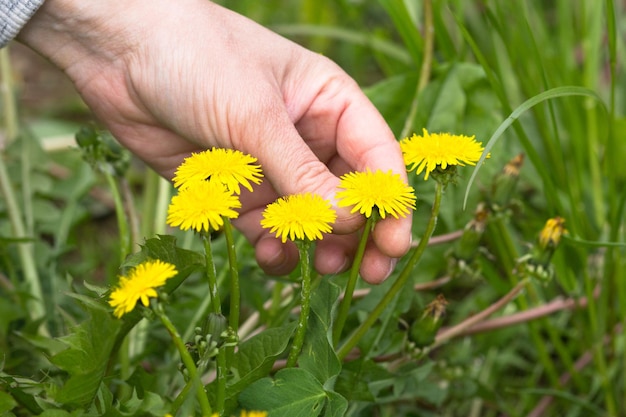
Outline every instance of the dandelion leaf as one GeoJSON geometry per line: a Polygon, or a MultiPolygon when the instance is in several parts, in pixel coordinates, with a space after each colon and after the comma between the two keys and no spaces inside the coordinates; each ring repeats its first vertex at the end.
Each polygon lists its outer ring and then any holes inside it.
{"type": "Polygon", "coordinates": [[[111,353],[116,335],[120,327],[120,322],[116,320],[108,313],[97,309],[91,309],[87,320],[74,329],[74,333],[59,339],[69,347],[58,353],[51,358],[51,362],[62,370],[67,372],[69,377],[65,382],[54,394],[55,401],[75,407],[83,407],[89,404],[95,396],[104,376],[109,357],[111,353]]]}

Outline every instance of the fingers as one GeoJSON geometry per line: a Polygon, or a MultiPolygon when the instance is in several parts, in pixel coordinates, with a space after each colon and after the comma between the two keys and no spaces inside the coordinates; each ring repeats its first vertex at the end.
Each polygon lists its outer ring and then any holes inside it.
{"type": "Polygon", "coordinates": [[[360,268],[360,275],[365,281],[371,284],[378,284],[387,279],[394,269],[397,262],[397,258],[390,257],[381,252],[378,246],[371,241],[367,244],[360,268]]]}
{"type": "MultiPolygon", "coordinates": [[[[305,142],[291,120],[283,102],[277,97],[267,99],[273,95],[269,92],[263,95],[266,101],[260,105],[261,110],[246,117],[247,123],[239,123],[231,129],[238,131],[233,137],[234,147],[244,150],[258,158],[266,178],[280,196],[302,193],[310,193],[317,194],[334,203],[339,179],[331,170],[329,165],[333,166],[333,157],[336,153],[333,141],[325,138],[311,138],[305,142]]],[[[349,209],[335,207],[338,217],[333,229],[340,233],[349,233],[358,229],[363,224],[363,219],[350,213],[349,209]]]]}
{"type": "MultiPolygon", "coordinates": [[[[334,74],[324,86],[317,86],[319,92],[296,124],[301,135],[305,138],[321,137],[332,138],[340,159],[347,165],[346,171],[380,170],[384,172],[391,171],[398,174],[407,182],[406,170],[399,144],[384,119],[354,81],[337,68],[331,62],[326,70],[334,74]]],[[[410,247],[412,219],[410,215],[405,218],[397,219],[390,217],[379,222],[373,235],[373,239],[381,253],[390,258],[397,258],[406,253],[410,247]]]]}

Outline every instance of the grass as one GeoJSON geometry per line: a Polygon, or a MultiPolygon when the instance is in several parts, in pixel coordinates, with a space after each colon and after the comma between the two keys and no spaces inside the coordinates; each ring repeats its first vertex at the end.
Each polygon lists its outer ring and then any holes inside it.
{"type": "MultiPolygon", "coordinates": [[[[626,414],[625,343],[623,325],[626,313],[624,210],[626,173],[621,165],[626,158],[625,134],[624,5],[611,0],[504,1],[421,0],[256,2],[233,0],[226,5],[335,60],[360,83],[399,139],[423,128],[472,135],[490,147],[491,157],[477,168],[460,167],[458,184],[446,187],[434,236],[442,243],[429,245],[406,285],[423,289],[399,293],[375,321],[367,318],[392,286],[406,259],[391,280],[375,288],[360,282],[343,333],[347,336],[365,322],[368,330],[358,344],[360,355],[341,350],[341,364],[334,351],[312,336],[304,342],[327,350],[324,366],[308,357],[301,369],[271,375],[278,380],[299,381],[313,393],[320,389],[305,371],[327,380],[325,415],[377,416],[618,416],[626,414]],[[411,331],[423,323],[423,310],[440,293],[448,302],[434,341],[420,348],[411,331]],[[547,219],[564,217],[567,233],[546,262],[536,240],[547,219]],[[502,176],[501,169],[520,153],[525,156],[517,177],[502,176]],[[495,305],[493,314],[479,315],[495,305]],[[336,405],[343,413],[329,411],[336,405]]],[[[93,240],[88,234],[103,234],[101,218],[108,216],[106,235],[116,223],[107,179],[87,168],[74,151],[48,152],[42,149],[57,132],[43,123],[50,120],[71,136],[76,125],[53,112],[16,107],[6,89],[2,109],[4,134],[13,139],[3,151],[0,220],[0,411],[15,415],[38,415],[47,407],[69,411],[79,408],[74,402],[51,401],[50,385],[61,391],[75,371],[56,356],[61,350],[58,337],[69,337],[86,318],[104,320],[97,311],[79,307],[91,293],[88,288],[116,283],[118,238],[93,240]],[[49,295],[43,306],[27,296],[29,291],[49,295]],[[49,313],[45,323],[31,322],[39,310],[49,313]],[[56,175],[59,165],[71,175],[56,175]]],[[[299,273],[271,281],[256,266],[251,248],[236,234],[242,291],[241,327],[268,328],[281,338],[254,339],[244,350],[263,345],[265,358],[284,359],[284,339],[289,337],[298,299],[287,295],[299,273]]],[[[158,351],[144,341],[128,359],[127,382],[112,380],[110,390],[131,414],[158,415],[158,406],[148,407],[149,392],[173,399],[185,383],[175,369],[175,350],[158,351]],[[122,387],[145,390],[140,406],[122,387]]],[[[141,220],[135,243],[165,232],[163,217],[172,189],[138,164],[131,164],[125,177],[141,220]]],[[[189,338],[209,307],[199,293],[204,278],[190,271],[186,283],[171,295],[171,323],[189,338]]],[[[313,276],[312,335],[327,326],[335,297],[347,278],[346,274],[324,280],[313,276]]],[[[413,177],[419,203],[415,213],[414,241],[424,233],[435,193],[434,183],[413,177]]],[[[229,311],[227,266],[216,272],[226,315],[229,311]]],[[[240,397],[259,401],[269,388],[260,379],[240,397]]],[[[175,233],[182,250],[201,251],[201,244],[187,234],[175,233]]],[[[222,238],[213,247],[216,264],[223,265],[228,257],[222,238]]],[[[165,344],[168,335],[151,321],[144,330],[165,344]]],[[[6,77],[10,62],[4,54],[2,76],[9,91],[18,87],[6,77]]],[[[194,409],[189,400],[176,399],[182,411],[194,409]]],[[[316,396],[295,398],[291,391],[279,395],[313,403],[316,396]]],[[[192,256],[177,251],[175,257],[192,256]]]]}

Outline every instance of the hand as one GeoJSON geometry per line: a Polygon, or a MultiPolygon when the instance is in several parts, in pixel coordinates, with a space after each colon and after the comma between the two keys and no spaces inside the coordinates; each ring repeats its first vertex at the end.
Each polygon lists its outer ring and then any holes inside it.
{"type": "MultiPolygon", "coordinates": [[[[48,58],[66,72],[87,104],[120,142],[165,177],[171,178],[177,166],[192,152],[212,147],[235,148],[258,158],[266,177],[264,183],[253,192],[241,194],[243,207],[235,225],[255,247],[258,264],[269,274],[286,274],[298,264],[298,253],[293,243],[282,244],[259,225],[263,208],[279,196],[312,191],[332,201],[341,173],[371,169],[392,170],[406,178],[406,172],[397,141],[381,116],[352,79],[334,63],[281,37],[244,17],[205,0],[166,1],[148,0],[83,2],[78,0],[47,0],[17,38],[48,58]]],[[[409,218],[385,219],[376,226],[362,263],[361,274],[365,280],[374,283],[384,280],[392,270],[396,259],[409,250],[411,222],[409,218]]],[[[363,217],[340,208],[333,235],[324,238],[317,246],[314,263],[319,273],[336,273],[349,268],[363,217]]]]}

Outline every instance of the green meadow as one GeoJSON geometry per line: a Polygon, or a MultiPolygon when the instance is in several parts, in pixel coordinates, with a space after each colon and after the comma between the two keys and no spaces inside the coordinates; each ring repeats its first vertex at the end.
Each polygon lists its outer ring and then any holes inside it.
{"type": "Polygon", "coordinates": [[[260,416],[451,417],[578,417],[626,415],[626,283],[624,210],[626,201],[626,75],[625,71],[626,3],[613,0],[265,0],[234,0],[217,2],[338,63],[356,81],[385,118],[398,140],[427,132],[471,136],[485,148],[478,161],[453,167],[454,175],[427,178],[408,172],[416,198],[413,216],[413,247],[383,284],[371,286],[350,271],[336,275],[320,275],[310,268],[307,256],[315,242],[300,245],[301,265],[288,276],[268,276],[257,266],[253,247],[230,225],[208,236],[167,226],[168,207],[178,190],[135,158],[100,127],[62,74],[18,43],[0,52],[0,416],[91,417],[238,415],[260,416]],[[155,258],[175,266],[178,274],[159,288],[159,296],[118,318],[108,301],[120,278],[155,258]]]}

